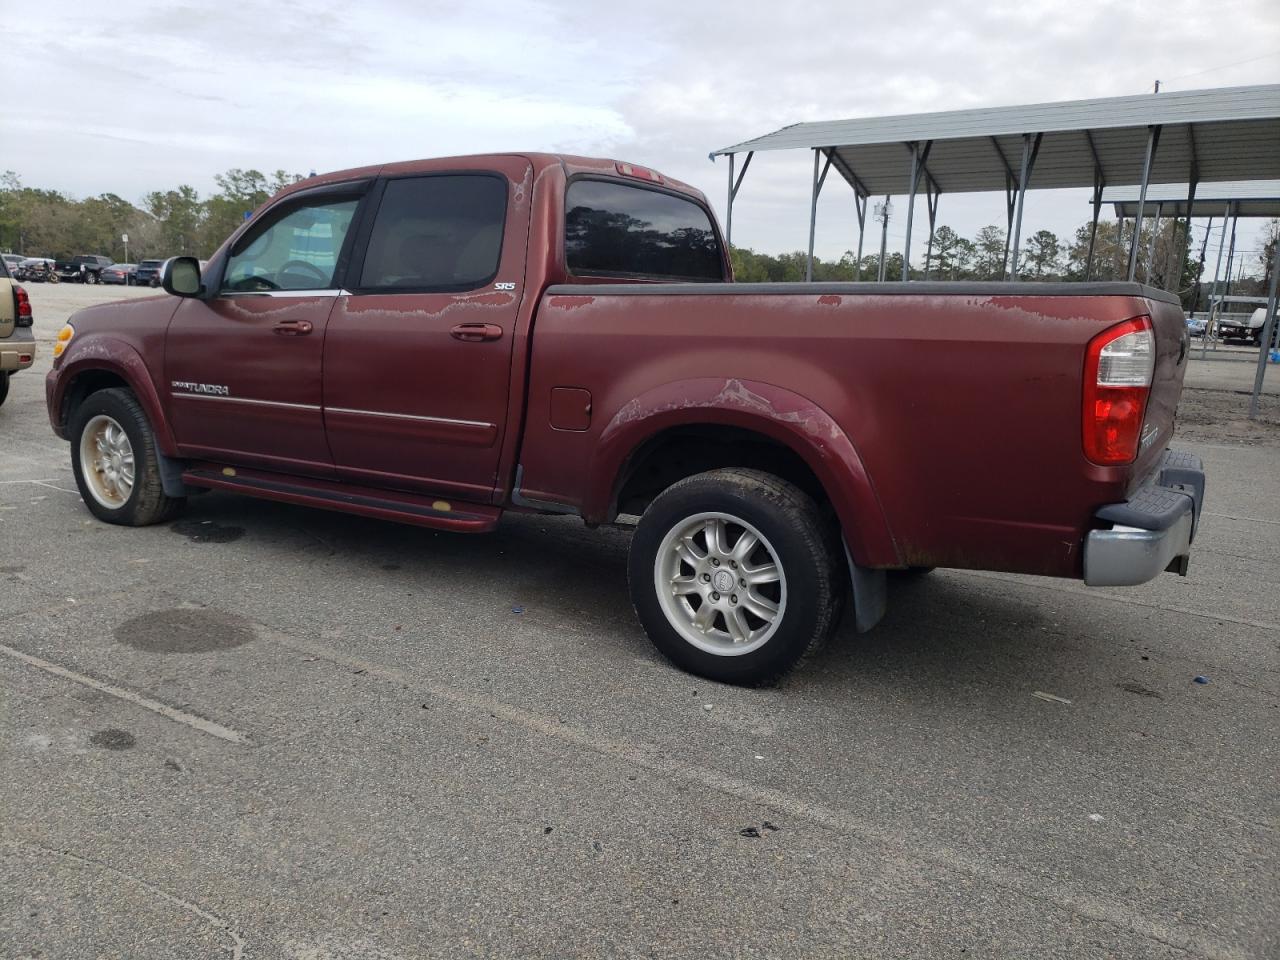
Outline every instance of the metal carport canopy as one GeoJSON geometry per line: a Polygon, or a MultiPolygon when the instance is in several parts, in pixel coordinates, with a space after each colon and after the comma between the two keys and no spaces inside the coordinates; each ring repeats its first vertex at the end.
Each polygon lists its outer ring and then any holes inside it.
{"type": "MultiPolygon", "coordinates": [[[[1280,180],[1252,182],[1222,182],[1205,185],[1198,189],[1190,216],[1198,218],[1221,217],[1225,210],[1228,214],[1246,218],[1280,218],[1280,180]]],[[[1164,217],[1182,218],[1187,215],[1188,185],[1183,184],[1166,190],[1150,191],[1145,199],[1145,214],[1149,216],[1156,210],[1164,217]]],[[[1103,191],[1103,203],[1113,205],[1116,217],[1131,218],[1137,214],[1140,190],[1127,186],[1103,191]]]]}
{"type": "Polygon", "coordinates": [[[1198,169],[1198,182],[1280,179],[1280,85],[1263,85],[1060,102],[795,124],[758,138],[715,150],[711,156],[789,149],[834,149],[836,170],[862,195],[903,195],[911,192],[911,174],[903,144],[934,142],[925,167],[927,174],[945,193],[997,191],[1008,188],[1009,167],[1016,168],[1026,134],[1043,134],[1030,189],[1093,187],[1099,168],[1107,185],[1141,183],[1150,126],[1164,127],[1149,175],[1149,183],[1186,183],[1193,161],[1198,169]]]}

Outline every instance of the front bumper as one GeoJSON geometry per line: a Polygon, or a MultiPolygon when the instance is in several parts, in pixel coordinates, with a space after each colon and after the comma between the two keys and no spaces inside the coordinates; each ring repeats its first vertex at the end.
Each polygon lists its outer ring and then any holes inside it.
{"type": "Polygon", "coordinates": [[[1084,580],[1089,586],[1129,586],[1147,582],[1167,570],[1186,576],[1190,548],[1197,526],[1205,489],[1205,478],[1202,462],[1195,455],[1167,450],[1153,478],[1136,491],[1129,500],[1100,508],[1095,515],[1098,520],[1111,524],[1111,529],[1091,531],[1087,536],[1084,549],[1084,580]]]}
{"type": "Polygon", "coordinates": [[[36,344],[32,330],[28,327],[15,328],[11,336],[0,341],[0,372],[13,372],[25,369],[32,365],[36,351],[36,344]]]}

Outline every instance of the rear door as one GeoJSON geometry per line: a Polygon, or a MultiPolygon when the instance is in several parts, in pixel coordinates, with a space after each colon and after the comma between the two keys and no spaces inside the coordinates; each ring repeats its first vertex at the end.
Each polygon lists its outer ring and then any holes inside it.
{"type": "Polygon", "coordinates": [[[358,481],[485,502],[496,486],[497,464],[506,421],[514,329],[523,291],[528,224],[530,163],[519,156],[446,161],[439,169],[382,179],[370,200],[372,215],[365,218],[343,294],[337,299],[324,341],[323,388],[328,440],[339,476],[358,481]]]}
{"type": "Polygon", "coordinates": [[[325,330],[353,239],[352,225],[368,183],[331,186],[291,195],[270,209],[231,247],[224,268],[206,279],[219,288],[209,299],[184,298],[167,330],[165,368],[172,422],[178,445],[186,456],[321,476],[334,473],[323,424],[321,367],[325,330]]]}

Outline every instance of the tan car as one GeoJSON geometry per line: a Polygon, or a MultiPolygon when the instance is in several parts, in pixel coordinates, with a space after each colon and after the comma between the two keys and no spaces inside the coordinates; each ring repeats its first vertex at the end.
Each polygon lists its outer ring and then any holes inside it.
{"type": "Polygon", "coordinates": [[[9,390],[9,380],[13,373],[30,367],[34,360],[36,347],[32,328],[33,320],[31,305],[26,291],[11,278],[4,263],[0,260],[0,405],[4,402],[9,390]]]}

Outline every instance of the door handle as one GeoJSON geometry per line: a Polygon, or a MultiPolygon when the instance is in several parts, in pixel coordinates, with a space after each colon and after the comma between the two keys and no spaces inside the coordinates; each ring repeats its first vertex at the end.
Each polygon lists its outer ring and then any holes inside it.
{"type": "Polygon", "coordinates": [[[470,342],[490,341],[498,339],[503,335],[503,328],[494,324],[482,323],[464,323],[454,326],[451,330],[451,336],[461,341],[470,342]]]}
{"type": "Polygon", "coordinates": [[[273,332],[278,335],[298,336],[309,334],[313,329],[313,325],[310,321],[302,320],[283,320],[275,324],[273,332]]]}

